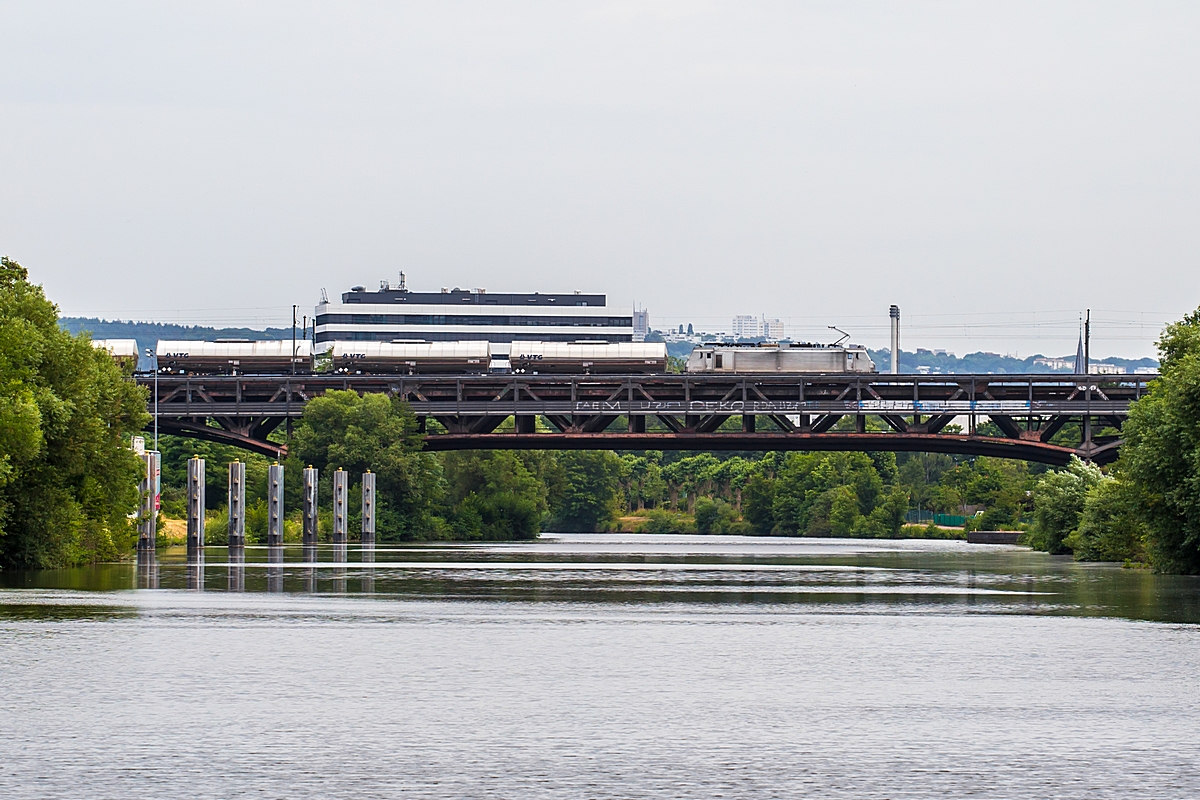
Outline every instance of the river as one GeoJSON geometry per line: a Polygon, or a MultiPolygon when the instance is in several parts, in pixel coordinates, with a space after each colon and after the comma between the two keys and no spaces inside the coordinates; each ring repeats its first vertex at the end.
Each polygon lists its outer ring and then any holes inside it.
{"type": "Polygon", "coordinates": [[[224,548],[208,548],[202,574],[177,552],[163,552],[152,574],[129,565],[0,575],[0,795],[6,798],[451,797],[544,798],[718,797],[927,798],[1192,798],[1200,796],[1200,578],[1160,576],[1114,565],[1086,565],[1013,547],[943,542],[625,535],[547,535],[537,542],[514,544],[379,546],[369,564],[353,544],[343,566],[327,545],[308,563],[300,547],[285,547],[283,565],[269,564],[266,549],[248,548],[245,567],[229,567],[224,548]]]}

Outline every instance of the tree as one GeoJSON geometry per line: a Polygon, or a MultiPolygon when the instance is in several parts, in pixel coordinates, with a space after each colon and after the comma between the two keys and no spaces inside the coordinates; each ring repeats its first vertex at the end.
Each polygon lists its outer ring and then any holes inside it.
{"type": "Polygon", "coordinates": [[[1128,419],[1123,430],[1125,440],[1118,466],[1119,473],[1130,481],[1139,496],[1148,533],[1151,560],[1157,570],[1190,574],[1200,572],[1200,308],[1179,322],[1169,325],[1159,341],[1161,377],[1150,385],[1149,393],[1131,406],[1128,419]]]}
{"type": "Polygon", "coordinates": [[[47,300],[41,287],[29,284],[25,268],[5,256],[0,259],[0,567],[57,567],[120,556],[130,551],[136,536],[128,516],[138,508],[137,486],[144,469],[129,447],[129,437],[147,424],[146,393],[134,385],[106,352],[93,348],[86,334],[74,336],[58,328],[58,308],[47,300]]]}
{"type": "Polygon", "coordinates": [[[423,441],[415,417],[405,402],[380,394],[359,395],[352,390],[340,391],[334,390],[314,399],[307,404],[301,421],[294,431],[291,446],[291,472],[299,472],[303,465],[310,464],[323,471],[339,467],[357,475],[369,470],[377,474],[377,525],[380,540],[440,538],[444,533],[444,520],[434,513],[444,494],[441,464],[433,455],[421,452],[423,441]]]}
{"type": "Polygon", "coordinates": [[[555,529],[570,532],[591,532],[603,529],[612,523],[615,516],[614,502],[620,487],[621,460],[611,451],[570,451],[559,454],[558,459],[564,473],[564,485],[556,506],[556,513],[553,522],[555,529]]]}
{"type": "Polygon", "coordinates": [[[1090,491],[1105,479],[1098,467],[1084,462],[1077,457],[1073,457],[1065,470],[1048,472],[1040,479],[1033,490],[1034,512],[1034,524],[1033,545],[1052,554],[1069,553],[1071,548],[1066,543],[1068,535],[1078,527],[1090,491]]]}
{"type": "Polygon", "coordinates": [[[1140,514],[1142,503],[1135,486],[1129,481],[1106,476],[1089,491],[1077,528],[1067,536],[1064,545],[1073,551],[1076,559],[1083,561],[1145,561],[1148,530],[1140,514]]]}
{"type": "Polygon", "coordinates": [[[517,454],[506,451],[473,451],[446,454],[445,471],[449,477],[450,524],[457,538],[493,540],[532,539],[537,537],[547,508],[545,486],[529,470],[517,454]]]}

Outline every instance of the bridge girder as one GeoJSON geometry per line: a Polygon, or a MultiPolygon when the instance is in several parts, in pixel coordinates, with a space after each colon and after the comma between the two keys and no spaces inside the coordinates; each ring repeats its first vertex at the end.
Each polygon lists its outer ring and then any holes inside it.
{"type": "MultiPolygon", "coordinates": [[[[1104,464],[1114,458],[1121,441],[1093,437],[1090,420],[1119,429],[1131,402],[1142,395],[1153,376],[834,375],[434,376],[159,376],[159,431],[229,444],[274,456],[285,450],[266,437],[281,424],[300,417],[308,400],[334,388],[383,393],[407,401],[421,420],[437,419],[448,432],[426,436],[428,450],[479,448],[751,450],[888,450],[1000,456],[1062,465],[1073,453],[1104,464]],[[1082,441],[1074,448],[1049,443],[1070,420],[1081,420],[1082,441]],[[1004,436],[974,436],[976,420],[990,417],[1004,436]],[[966,435],[941,433],[947,424],[961,417],[971,421],[966,435]],[[867,432],[867,417],[882,419],[889,432],[867,432]],[[854,420],[854,432],[832,430],[846,416],[854,420]],[[536,418],[542,417],[557,432],[537,433],[536,418]],[[495,432],[512,418],[514,433],[495,432]],[[741,417],[740,433],[723,423],[741,417]],[[662,428],[647,431],[647,422],[656,420],[662,428]],[[772,425],[755,424],[760,416],[772,425]]],[[[154,383],[150,376],[137,377],[149,389],[154,383]]]]}

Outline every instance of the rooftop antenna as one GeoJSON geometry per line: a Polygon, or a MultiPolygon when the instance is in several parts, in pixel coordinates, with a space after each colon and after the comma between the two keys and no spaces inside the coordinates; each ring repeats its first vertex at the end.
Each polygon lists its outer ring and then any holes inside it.
{"type": "Polygon", "coordinates": [[[321,289],[321,303],[329,303],[327,292],[323,286],[321,289]]]}
{"type": "Polygon", "coordinates": [[[399,290],[403,292],[407,291],[406,286],[406,279],[405,272],[401,270],[399,273],[399,290]]]}
{"type": "Polygon", "coordinates": [[[850,335],[835,326],[829,325],[828,328],[843,335],[831,345],[835,347],[844,344],[850,337],[850,335]]]}

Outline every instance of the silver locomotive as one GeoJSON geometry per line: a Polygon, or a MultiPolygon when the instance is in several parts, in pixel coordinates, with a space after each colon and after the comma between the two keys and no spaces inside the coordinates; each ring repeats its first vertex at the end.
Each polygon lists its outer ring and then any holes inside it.
{"type": "Polygon", "coordinates": [[[824,374],[847,373],[872,373],[877,370],[865,347],[854,345],[832,345],[801,343],[781,344],[771,343],[760,345],[716,344],[698,346],[690,354],[686,367],[688,373],[817,373],[824,374]]]}

